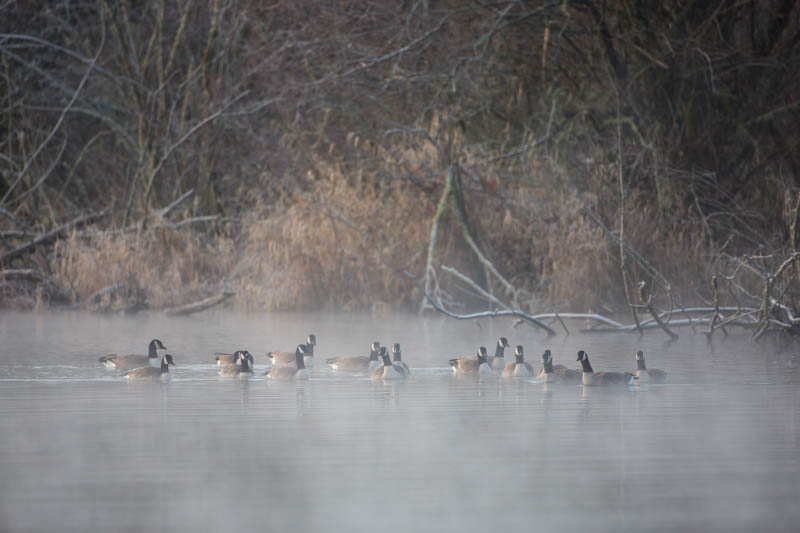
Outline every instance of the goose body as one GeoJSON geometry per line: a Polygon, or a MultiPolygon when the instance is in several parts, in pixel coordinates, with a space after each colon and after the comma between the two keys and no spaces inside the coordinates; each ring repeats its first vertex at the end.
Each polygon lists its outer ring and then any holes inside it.
{"type": "Polygon", "coordinates": [[[582,382],[582,370],[570,369],[562,365],[554,365],[554,373],[558,378],[560,382],[564,383],[568,383],[577,384],[582,382]]]}
{"type": "Polygon", "coordinates": [[[395,343],[393,346],[393,359],[392,366],[393,366],[406,377],[410,376],[410,369],[405,362],[401,361],[401,352],[399,343],[395,343]]]}
{"type": "Polygon", "coordinates": [[[488,377],[493,375],[492,368],[488,365],[486,347],[479,347],[476,358],[458,358],[449,360],[449,364],[452,366],[454,374],[459,376],[468,375],[477,375],[481,377],[488,377]]]}
{"type": "Polygon", "coordinates": [[[560,364],[556,365],[552,365],[552,352],[547,348],[542,355],[542,360],[543,366],[537,371],[536,379],[548,382],[553,382],[577,384],[582,382],[582,370],[569,369],[565,366],[560,364]]]}
{"type": "MultiPolygon", "coordinates": [[[[487,351],[487,362],[491,368],[501,371],[505,368],[504,353],[504,348],[509,347],[507,339],[501,336],[498,340],[495,353],[495,356],[489,357],[487,351]]],[[[453,361],[467,361],[474,360],[475,356],[462,356],[449,360],[452,367],[453,365],[453,361]]]]}
{"type": "Polygon", "coordinates": [[[170,379],[169,369],[169,365],[174,365],[173,359],[170,354],[166,354],[161,360],[159,368],[147,366],[130,370],[124,374],[128,380],[157,380],[166,381],[170,379]]]}
{"type": "Polygon", "coordinates": [[[500,371],[503,371],[506,366],[504,356],[504,352],[505,348],[511,348],[506,337],[500,337],[497,342],[495,354],[494,356],[488,358],[488,362],[492,369],[500,371]]]}
{"type": "Polygon", "coordinates": [[[167,349],[159,339],[153,339],[148,346],[148,355],[130,354],[123,355],[111,354],[99,358],[98,361],[104,364],[105,368],[116,370],[128,370],[148,366],[155,368],[160,368],[160,360],[158,354],[158,349],[167,349]]]}
{"type": "MultiPolygon", "coordinates": [[[[537,379],[544,379],[545,374],[547,369],[543,366],[538,369],[536,376],[537,379]]],[[[570,370],[564,365],[558,364],[556,365],[552,365],[553,371],[554,372],[557,370],[570,370]]],[[[581,371],[575,370],[577,373],[578,380],[580,380],[581,371]]]]}
{"type": "Polygon", "coordinates": [[[636,354],[635,359],[637,363],[637,370],[636,374],[639,383],[652,383],[659,384],[667,382],[667,373],[662,370],[654,369],[647,369],[646,366],[643,351],[639,350],[636,354]]]}
{"type": "Polygon", "coordinates": [[[295,351],[296,367],[288,366],[280,366],[267,370],[265,374],[268,378],[281,381],[307,380],[309,376],[304,364],[305,350],[303,344],[299,344],[295,351]]]}
{"type": "Polygon", "coordinates": [[[233,353],[233,362],[230,364],[226,364],[219,367],[219,375],[223,377],[248,377],[253,375],[253,356],[246,350],[241,350],[233,353]]]}
{"type": "Polygon", "coordinates": [[[629,385],[634,383],[637,378],[633,373],[627,372],[604,372],[594,373],[585,350],[578,351],[578,359],[582,364],[583,369],[582,382],[584,386],[599,386],[622,385],[629,385]]]}
{"type": "Polygon", "coordinates": [[[382,360],[382,364],[371,371],[371,380],[398,380],[403,379],[407,376],[403,371],[394,366],[388,354],[386,347],[381,347],[380,354],[382,360]]]}
{"type": "MultiPolygon", "coordinates": [[[[271,361],[273,366],[292,366],[296,368],[296,361],[295,352],[285,351],[273,351],[267,352],[267,356],[271,361]]],[[[314,334],[308,334],[307,341],[304,347],[304,364],[306,368],[310,368],[314,366],[314,361],[313,357],[316,344],[316,338],[314,334]]]]}
{"type": "Polygon", "coordinates": [[[357,372],[366,371],[371,372],[383,363],[377,358],[380,351],[380,343],[376,341],[371,344],[369,356],[336,357],[327,359],[326,362],[332,369],[338,371],[357,372]]]}
{"type": "Polygon", "coordinates": [[[515,361],[508,363],[503,370],[502,375],[504,377],[530,377],[534,376],[534,371],[531,365],[524,361],[523,347],[519,344],[515,350],[515,361]]]}
{"type": "Polygon", "coordinates": [[[234,360],[235,354],[229,353],[224,353],[218,352],[214,354],[218,367],[220,368],[227,365],[234,365],[234,360]]]}
{"type": "MultiPolygon", "coordinates": [[[[219,368],[228,365],[234,365],[238,363],[238,358],[236,354],[237,352],[231,353],[215,352],[215,359],[219,368]]],[[[250,355],[250,368],[252,369],[254,366],[254,360],[252,356],[247,352],[248,355],[250,355]]]]}

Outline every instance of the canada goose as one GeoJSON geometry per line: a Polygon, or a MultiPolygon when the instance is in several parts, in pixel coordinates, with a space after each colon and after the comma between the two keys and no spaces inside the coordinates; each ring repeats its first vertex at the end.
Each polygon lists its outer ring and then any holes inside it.
{"type": "Polygon", "coordinates": [[[136,354],[122,355],[111,354],[99,358],[99,362],[103,363],[108,369],[125,370],[147,366],[158,368],[159,364],[158,349],[167,349],[160,340],[154,339],[149,343],[148,350],[148,355],[140,355],[136,354]]]}
{"type": "Polygon", "coordinates": [[[580,383],[582,379],[582,371],[578,370],[570,369],[565,366],[560,364],[556,365],[552,365],[552,352],[547,348],[542,355],[542,360],[543,366],[538,371],[536,378],[537,379],[547,382],[580,383]],[[553,376],[546,376],[549,372],[553,376]]]}
{"type": "Polygon", "coordinates": [[[534,375],[534,371],[531,365],[524,361],[523,347],[519,344],[515,350],[515,362],[509,362],[505,367],[502,373],[502,377],[530,377],[534,375]]]}
{"type": "Polygon", "coordinates": [[[174,366],[173,357],[169,354],[165,354],[161,360],[159,368],[147,366],[130,370],[123,375],[129,380],[159,380],[166,381],[170,379],[169,370],[169,364],[174,366]]]}
{"type": "Polygon", "coordinates": [[[554,372],[552,361],[552,354],[548,348],[542,355],[542,362],[543,366],[537,375],[537,379],[540,379],[546,382],[559,382],[560,380],[554,372]]]}
{"type": "Polygon", "coordinates": [[[286,366],[275,367],[266,371],[265,375],[269,378],[282,381],[303,380],[308,379],[309,375],[304,365],[305,349],[305,345],[301,344],[296,347],[295,357],[296,367],[286,366]]]}
{"type": "Polygon", "coordinates": [[[406,378],[407,377],[410,376],[410,369],[405,362],[401,361],[401,351],[399,343],[394,343],[393,348],[393,360],[392,364],[397,370],[402,372],[406,378]]]}
{"type": "Polygon", "coordinates": [[[336,357],[327,359],[326,362],[333,370],[354,372],[363,371],[371,371],[382,364],[378,359],[380,348],[380,342],[376,341],[371,344],[369,357],[365,356],[336,357]]]}
{"type": "Polygon", "coordinates": [[[237,352],[231,353],[215,352],[215,357],[218,367],[222,367],[222,366],[235,364],[237,362],[236,355],[237,352]]]}
{"type": "Polygon", "coordinates": [[[219,375],[225,377],[246,377],[253,374],[253,356],[246,350],[238,350],[233,355],[233,363],[220,366],[219,371],[219,375]]]}
{"type": "Polygon", "coordinates": [[[486,348],[482,346],[478,349],[476,358],[459,358],[449,360],[449,364],[453,367],[454,374],[459,375],[472,375],[476,374],[482,377],[492,376],[493,372],[487,361],[487,353],[486,348]]]}
{"type": "MultiPolygon", "coordinates": [[[[505,347],[510,347],[506,338],[501,336],[498,340],[496,347],[495,356],[491,357],[487,357],[487,363],[494,369],[493,362],[497,361],[498,366],[497,369],[501,371],[504,367],[504,351],[505,347]]],[[[453,359],[461,361],[464,360],[474,360],[474,356],[461,356],[453,359]]]]}
{"type": "Polygon", "coordinates": [[[381,347],[380,352],[380,356],[382,360],[382,364],[374,369],[371,374],[371,378],[374,380],[391,380],[404,379],[406,376],[404,372],[393,365],[387,350],[386,347],[381,347]]]}
{"type": "MultiPolygon", "coordinates": [[[[215,352],[215,357],[218,367],[223,367],[221,366],[236,364],[238,361],[236,354],[242,351],[237,351],[237,352],[231,353],[215,352]]],[[[250,358],[250,366],[252,370],[254,364],[254,360],[252,355],[247,352],[250,358]]]]}
{"type": "Polygon", "coordinates": [[[637,378],[634,374],[627,372],[604,372],[594,373],[585,350],[578,351],[578,359],[582,364],[583,369],[582,382],[584,386],[605,385],[628,385],[633,383],[637,378]]]}
{"type": "Polygon", "coordinates": [[[488,358],[488,362],[492,369],[497,370],[504,370],[505,366],[504,351],[505,348],[511,348],[506,337],[500,337],[497,342],[495,354],[493,357],[488,358]]]}
{"type": "Polygon", "coordinates": [[[667,373],[662,370],[654,369],[647,369],[646,366],[643,351],[639,350],[636,354],[635,359],[637,363],[637,370],[636,375],[639,379],[639,383],[654,383],[658,384],[665,383],[667,379],[667,373]]]}
{"type": "MultiPolygon", "coordinates": [[[[272,366],[296,366],[295,352],[285,351],[272,351],[267,353],[267,357],[272,361],[272,366]]],[[[310,368],[313,367],[313,356],[314,348],[316,345],[316,338],[314,334],[309,334],[304,348],[305,353],[304,358],[304,363],[306,368],[310,368]]]]}

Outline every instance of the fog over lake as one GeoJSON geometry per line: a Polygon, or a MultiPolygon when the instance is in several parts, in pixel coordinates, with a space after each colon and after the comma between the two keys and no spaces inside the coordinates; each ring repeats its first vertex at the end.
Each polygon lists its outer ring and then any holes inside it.
{"type": "Polygon", "coordinates": [[[332,314],[253,314],[213,311],[187,317],[169,317],[155,312],[129,316],[65,312],[33,314],[2,311],[0,325],[0,531],[220,531],[450,531],[471,532],[586,528],[590,531],[796,531],[800,509],[800,346],[771,342],[751,343],[747,335],[715,335],[714,344],[687,329],[670,345],[661,331],[639,335],[578,334],[579,323],[569,323],[573,334],[546,338],[537,330],[507,320],[459,322],[437,316],[332,314]],[[456,378],[446,362],[457,355],[473,355],[480,344],[493,353],[498,336],[508,336],[507,362],[519,343],[535,369],[545,348],[552,349],[555,363],[578,369],[576,351],[587,350],[594,370],[636,371],[635,350],[645,350],[648,366],[669,372],[668,384],[601,387],[543,383],[532,378],[456,378]],[[397,341],[412,372],[408,381],[375,384],[367,374],[337,374],[323,364],[326,356],[365,355],[374,340],[388,346],[397,341]],[[108,353],[145,353],[149,340],[161,339],[175,359],[170,383],[125,381],[120,372],[105,369],[97,358],[108,353]],[[315,365],[307,382],[277,382],[264,378],[268,350],[293,350],[310,332],[316,335],[315,365]],[[247,348],[255,357],[256,375],[245,380],[219,378],[213,353],[247,348]]]}

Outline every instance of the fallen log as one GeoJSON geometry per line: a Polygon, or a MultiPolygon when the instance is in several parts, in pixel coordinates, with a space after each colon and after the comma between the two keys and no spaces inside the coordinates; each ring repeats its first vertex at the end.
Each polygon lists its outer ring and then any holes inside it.
{"type": "Polygon", "coordinates": [[[0,255],[0,264],[33,251],[37,248],[36,247],[49,244],[65,236],[67,231],[73,228],[78,228],[96,221],[108,215],[111,212],[107,209],[97,213],[78,217],[58,227],[26,244],[13,249],[0,255]]]}
{"type": "Polygon", "coordinates": [[[35,269],[23,268],[25,269],[5,269],[0,272],[0,289],[5,290],[19,291],[21,288],[33,286],[44,292],[50,300],[62,302],[68,302],[70,298],[69,294],[56,282],[39,271],[35,269]]]}
{"type": "Polygon", "coordinates": [[[46,280],[45,276],[37,270],[33,269],[5,269],[0,272],[0,278],[7,280],[25,280],[35,282],[41,282],[46,280]]]}
{"type": "Polygon", "coordinates": [[[165,310],[165,314],[173,316],[179,316],[193,314],[214,306],[224,301],[235,294],[233,291],[223,291],[222,293],[205,299],[200,301],[180,306],[169,308],[165,310]]]}

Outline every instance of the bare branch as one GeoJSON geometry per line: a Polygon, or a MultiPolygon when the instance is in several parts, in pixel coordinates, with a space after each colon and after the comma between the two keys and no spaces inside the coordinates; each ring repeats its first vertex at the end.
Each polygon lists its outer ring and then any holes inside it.
{"type": "Polygon", "coordinates": [[[33,251],[36,247],[49,244],[65,236],[67,231],[73,228],[78,228],[96,221],[108,216],[111,210],[107,209],[98,213],[80,216],[65,224],[41,236],[29,243],[4,253],[0,257],[0,264],[33,251]]]}
{"type": "Polygon", "coordinates": [[[46,137],[26,161],[24,166],[17,176],[0,201],[0,205],[5,205],[7,200],[13,191],[28,171],[32,162],[34,161],[60,128],[64,120],[83,89],[100,55],[105,43],[105,25],[103,24],[102,38],[100,44],[94,57],[89,64],[86,71],[79,84],[67,105],[62,111],[56,123],[46,137]]]}
{"type": "Polygon", "coordinates": [[[200,301],[185,305],[166,309],[165,314],[175,316],[193,314],[204,310],[219,304],[235,294],[233,291],[223,291],[222,293],[200,301]]]}
{"type": "Polygon", "coordinates": [[[452,318],[460,320],[467,320],[481,318],[492,318],[499,317],[514,316],[526,321],[543,329],[551,336],[556,334],[554,330],[536,318],[520,311],[513,310],[491,311],[482,312],[467,314],[458,314],[450,311],[443,306],[426,291],[423,288],[423,293],[433,307],[438,311],[452,318]]]}
{"type": "Polygon", "coordinates": [[[169,212],[185,200],[189,198],[194,192],[194,189],[190,189],[182,195],[167,206],[156,212],[157,215],[161,217],[165,217],[169,212]]]}

